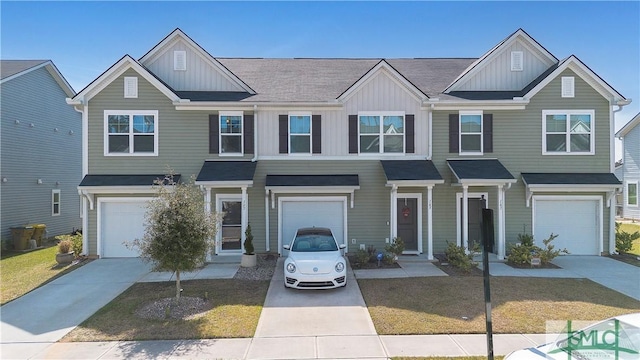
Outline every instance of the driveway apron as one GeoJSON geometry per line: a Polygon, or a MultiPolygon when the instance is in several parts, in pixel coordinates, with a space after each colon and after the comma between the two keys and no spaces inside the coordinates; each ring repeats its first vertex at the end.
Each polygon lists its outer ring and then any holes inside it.
{"type": "Polygon", "coordinates": [[[1,307],[1,316],[0,339],[2,344],[17,343],[56,342],[75,327],[113,299],[150,271],[150,266],[137,259],[101,259],[95,260],[1,307]]]}

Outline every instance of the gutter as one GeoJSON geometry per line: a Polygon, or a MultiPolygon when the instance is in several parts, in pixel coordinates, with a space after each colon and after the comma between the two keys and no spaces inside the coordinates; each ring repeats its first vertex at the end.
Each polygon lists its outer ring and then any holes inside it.
{"type": "Polygon", "coordinates": [[[254,112],[254,119],[253,124],[254,130],[253,128],[254,144],[254,156],[251,160],[252,162],[256,162],[258,158],[258,130],[257,132],[258,126],[258,107],[259,106],[255,105],[253,106],[254,112]]]}

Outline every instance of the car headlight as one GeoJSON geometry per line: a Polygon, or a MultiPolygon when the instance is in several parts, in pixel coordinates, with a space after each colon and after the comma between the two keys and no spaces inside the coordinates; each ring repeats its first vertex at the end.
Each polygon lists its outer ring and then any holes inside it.
{"type": "Polygon", "coordinates": [[[337,264],[336,262],[335,268],[336,272],[340,272],[344,271],[344,269],[345,267],[343,262],[338,262],[337,264]]]}
{"type": "Polygon", "coordinates": [[[292,263],[288,263],[286,266],[286,270],[290,273],[294,273],[296,270],[296,266],[292,263]]]}

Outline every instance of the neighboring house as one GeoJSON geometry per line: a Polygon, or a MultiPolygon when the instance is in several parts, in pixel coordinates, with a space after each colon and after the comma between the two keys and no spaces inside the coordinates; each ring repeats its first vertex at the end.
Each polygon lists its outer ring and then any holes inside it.
{"type": "MultiPolygon", "coordinates": [[[[620,191],[616,192],[616,217],[622,217],[623,211],[623,191],[620,191]]],[[[622,160],[615,162],[614,171],[614,173],[617,179],[622,182],[623,180],[623,167],[622,160]]]]}
{"type": "Polygon", "coordinates": [[[623,188],[622,205],[622,217],[629,219],[640,219],[640,207],[638,194],[640,183],[640,112],[614,135],[622,141],[623,156],[622,173],[623,188]]]}
{"type": "Polygon", "coordinates": [[[256,251],[281,253],[299,226],[328,226],[350,252],[372,245],[380,251],[393,237],[402,237],[408,254],[425,253],[430,259],[450,242],[466,245],[480,241],[482,207],[494,208],[495,242],[492,250],[501,259],[520,233],[533,233],[538,244],[552,233],[559,234],[555,246],[568,248],[571,253],[595,255],[614,251],[615,192],[622,186],[613,173],[613,110],[630,102],[573,55],[560,61],[520,28],[478,59],[303,59],[215,58],[177,28],[137,61],[127,54],[67,102],[83,113],[83,178],[79,188],[84,197],[85,252],[105,257],[137,256],[122,243],[144,234],[144,204],[153,194],[152,179],[163,176],[168,165],[185,179],[194,174],[204,190],[207,211],[225,211],[215,250],[218,255],[240,253],[246,225],[251,224],[256,251]]]}
{"type": "Polygon", "coordinates": [[[52,236],[70,232],[81,227],[80,204],[77,188],[81,175],[81,114],[66,104],[65,99],[75,95],[74,91],[50,60],[2,60],[0,64],[1,76],[0,82],[1,90],[0,104],[1,110],[1,167],[0,171],[1,207],[1,236],[4,241],[11,238],[10,228],[34,223],[46,225],[47,235],[52,236]]]}

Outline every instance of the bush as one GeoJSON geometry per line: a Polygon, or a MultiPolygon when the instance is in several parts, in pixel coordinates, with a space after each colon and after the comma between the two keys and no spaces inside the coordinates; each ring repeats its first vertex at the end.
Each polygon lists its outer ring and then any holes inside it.
{"type": "Polygon", "coordinates": [[[66,254],[70,252],[71,250],[72,244],[71,240],[67,239],[62,239],[58,244],[58,250],[60,254],[66,254]]]}
{"type": "Polygon", "coordinates": [[[559,235],[551,233],[549,238],[543,240],[544,248],[538,250],[538,255],[541,259],[541,263],[544,264],[551,262],[554,258],[558,256],[562,253],[569,254],[568,250],[566,248],[554,250],[555,246],[551,242],[559,235]]]}
{"type": "Polygon", "coordinates": [[[547,264],[562,253],[569,254],[566,248],[560,249],[556,249],[552,242],[559,235],[551,233],[549,237],[543,240],[544,248],[534,245],[534,239],[532,235],[528,234],[518,234],[518,244],[510,246],[509,254],[507,257],[507,262],[520,265],[530,265],[532,257],[539,257],[542,264],[547,264]]]}
{"type": "Polygon", "coordinates": [[[619,253],[627,253],[632,250],[634,240],[640,238],[640,232],[637,231],[633,233],[628,233],[620,229],[620,223],[615,222],[616,236],[616,251],[619,253]]]}
{"type": "Polygon", "coordinates": [[[383,259],[386,263],[388,261],[389,264],[394,264],[396,261],[398,256],[402,255],[405,248],[404,241],[399,237],[393,238],[393,242],[385,246],[385,251],[390,254],[385,254],[385,258],[383,259]],[[389,260],[387,259],[387,255],[391,255],[389,260]]]}
{"type": "Polygon", "coordinates": [[[368,251],[366,250],[361,250],[361,249],[356,251],[355,256],[355,263],[356,267],[362,267],[366,265],[370,260],[370,255],[368,251]]]}
{"type": "Polygon", "coordinates": [[[60,253],[67,253],[73,251],[75,257],[79,257],[83,250],[82,233],[77,232],[75,233],[56,236],[55,239],[59,241],[58,246],[60,253]]]}
{"type": "Polygon", "coordinates": [[[245,231],[245,240],[244,244],[245,254],[249,255],[253,255],[255,250],[252,242],[253,238],[252,232],[250,223],[249,225],[248,223],[246,230],[245,231]]]}
{"type": "Polygon", "coordinates": [[[445,250],[445,255],[447,260],[451,265],[461,269],[466,272],[468,272],[478,264],[473,261],[474,251],[466,252],[465,246],[459,246],[454,243],[447,242],[447,247],[445,250]]]}
{"type": "Polygon", "coordinates": [[[374,246],[370,245],[371,246],[368,246],[366,251],[368,252],[369,256],[369,261],[372,262],[377,262],[377,250],[374,246]]]}

